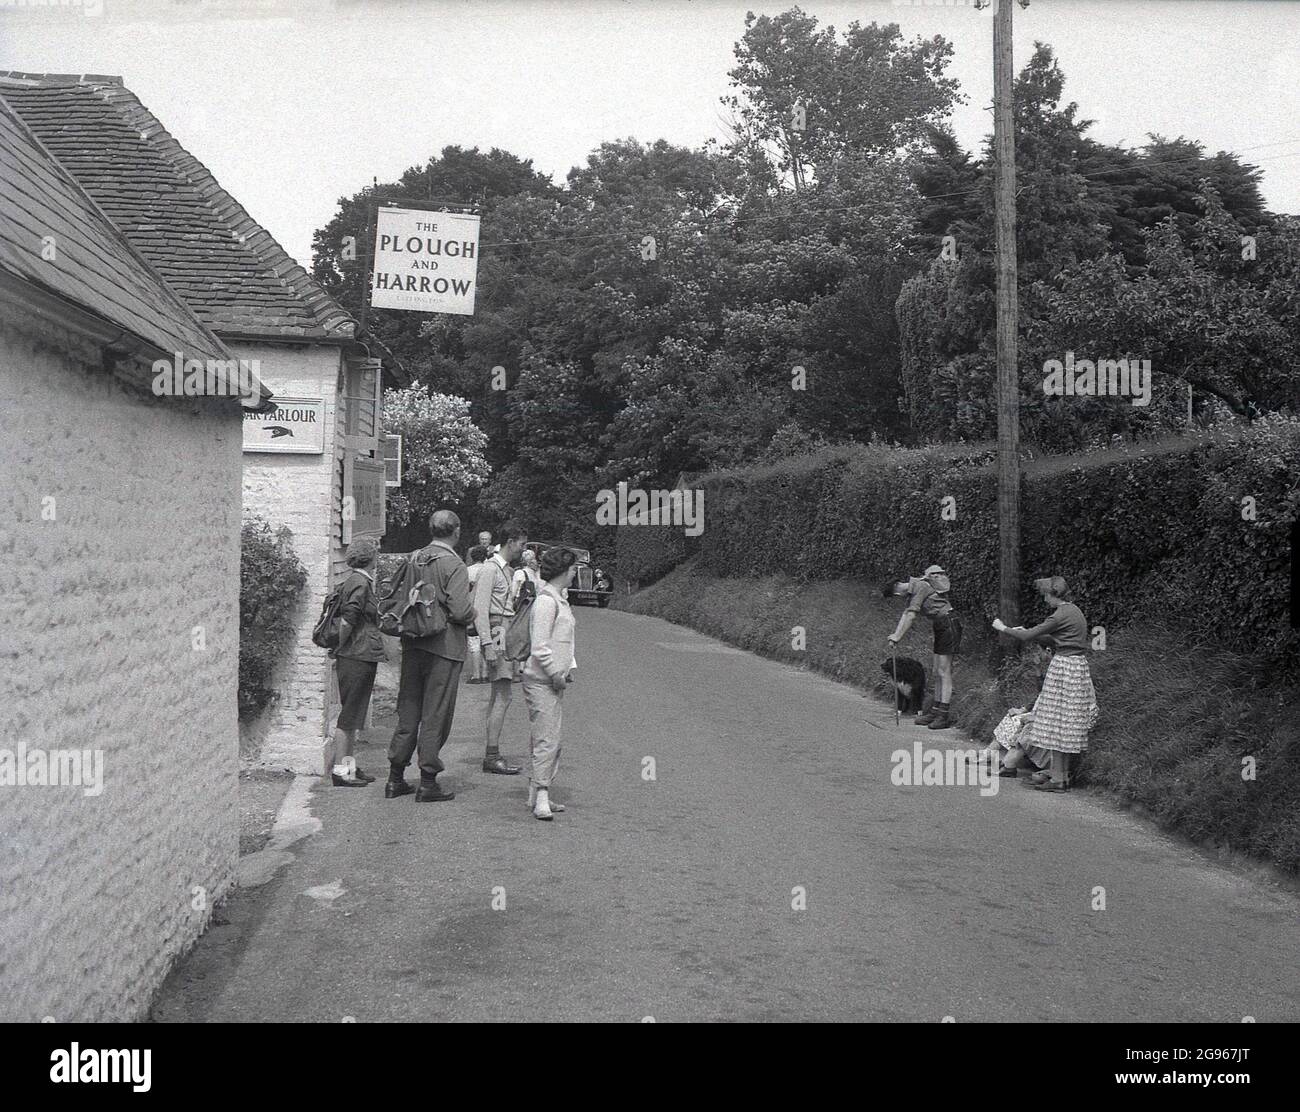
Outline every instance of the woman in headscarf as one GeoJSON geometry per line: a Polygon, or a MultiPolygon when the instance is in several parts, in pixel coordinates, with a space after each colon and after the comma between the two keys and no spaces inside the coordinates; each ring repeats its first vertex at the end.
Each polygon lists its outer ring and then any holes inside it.
{"type": "Polygon", "coordinates": [[[1007,627],[999,617],[993,620],[993,628],[1021,641],[1032,641],[1052,646],[1054,651],[1033,713],[1031,744],[1050,753],[1050,777],[1034,785],[1037,790],[1060,792],[1067,790],[1070,757],[1086,750],[1088,734],[1099,715],[1094,688],[1086,656],[1089,626],[1081,610],[1071,601],[1067,583],[1061,576],[1036,579],[1033,584],[1052,611],[1051,616],[1033,628],[1007,627]]]}
{"type": "Polygon", "coordinates": [[[341,585],[339,609],[339,644],[331,653],[334,659],[341,706],[334,734],[331,772],[334,786],[364,786],[375,779],[357,768],[353,754],[357,732],[364,724],[368,711],[378,662],[386,656],[383,638],[378,626],[378,613],[374,579],[374,568],[378,553],[378,544],[373,538],[358,538],[347,547],[346,561],[351,570],[341,585]]]}

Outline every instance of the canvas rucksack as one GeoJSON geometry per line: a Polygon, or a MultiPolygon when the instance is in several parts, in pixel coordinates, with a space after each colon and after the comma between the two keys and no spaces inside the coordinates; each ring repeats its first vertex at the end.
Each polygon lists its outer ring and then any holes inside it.
{"type": "Polygon", "coordinates": [[[311,638],[313,643],[322,648],[333,649],[338,648],[340,640],[339,614],[342,591],[342,583],[328,594],[323,604],[321,614],[312,632],[311,638]]]}
{"type": "Polygon", "coordinates": [[[388,585],[388,589],[378,601],[379,618],[378,622],[381,632],[407,640],[423,639],[441,634],[448,625],[445,601],[441,598],[432,569],[442,553],[422,551],[409,555],[388,585]]]}
{"type": "Polygon", "coordinates": [[[505,631],[503,652],[506,659],[510,661],[526,661],[531,654],[531,639],[530,626],[531,614],[535,601],[533,596],[517,606],[516,611],[505,631]]]}

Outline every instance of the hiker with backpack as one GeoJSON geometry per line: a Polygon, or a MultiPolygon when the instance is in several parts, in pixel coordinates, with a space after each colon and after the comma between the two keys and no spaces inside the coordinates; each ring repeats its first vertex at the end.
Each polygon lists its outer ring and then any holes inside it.
{"type": "Polygon", "coordinates": [[[338,587],[327,605],[327,615],[331,607],[337,624],[336,643],[329,654],[333,658],[341,705],[333,737],[331,761],[331,777],[334,786],[364,786],[375,779],[357,768],[354,753],[357,732],[364,725],[369,708],[378,662],[386,657],[384,642],[378,626],[378,611],[374,580],[374,569],[378,554],[378,542],[371,538],[358,538],[348,545],[345,559],[351,571],[338,587]]]}
{"type": "Polygon", "coordinates": [[[882,597],[907,596],[909,601],[894,632],[888,639],[892,650],[907,633],[918,615],[928,618],[933,625],[933,668],[935,691],[931,709],[917,716],[914,723],[937,731],[951,727],[952,658],[960,649],[962,627],[949,599],[950,583],[946,571],[936,563],[927,568],[922,576],[887,580],[881,587],[882,597]]]}
{"type": "Polygon", "coordinates": [[[403,639],[397,709],[398,723],[389,747],[390,770],[384,797],[392,799],[415,791],[417,802],[450,801],[455,795],[437,784],[437,776],[446,769],[438,756],[450,733],[467,645],[467,630],[475,616],[466,569],[455,548],[460,532],[460,520],[454,512],[444,509],[433,512],[429,521],[432,539],[429,545],[409,556],[380,601],[380,629],[403,639]],[[404,772],[418,746],[420,779],[418,791],[405,781],[404,772]]]}
{"type": "Polygon", "coordinates": [[[486,748],[482,767],[485,772],[500,775],[517,775],[522,769],[505,761],[500,752],[500,737],[512,695],[511,686],[517,665],[507,657],[504,647],[505,632],[514,612],[511,604],[512,564],[518,561],[527,541],[527,532],[515,524],[504,528],[504,539],[498,551],[487,560],[478,575],[474,596],[475,622],[490,682],[490,691],[485,713],[486,748]]]}
{"type": "Polygon", "coordinates": [[[524,602],[536,597],[540,583],[538,571],[538,559],[535,552],[527,548],[520,554],[521,566],[516,570],[512,579],[511,592],[511,609],[517,611],[524,602]]]}
{"type": "Polygon", "coordinates": [[[558,767],[562,730],[562,701],[567,685],[573,681],[574,657],[574,617],[565,593],[574,576],[576,558],[572,550],[551,547],[541,556],[539,574],[543,582],[531,607],[529,618],[529,654],[522,670],[522,687],[530,721],[530,761],[528,806],[535,818],[547,821],[566,808],[549,797],[558,767]]]}

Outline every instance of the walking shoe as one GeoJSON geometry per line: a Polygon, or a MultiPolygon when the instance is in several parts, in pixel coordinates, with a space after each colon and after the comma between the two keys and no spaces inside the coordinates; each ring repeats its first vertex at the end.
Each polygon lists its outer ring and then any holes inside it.
{"type": "Polygon", "coordinates": [[[481,768],[485,772],[502,775],[518,775],[522,767],[508,764],[502,756],[498,755],[494,757],[485,757],[481,768]]]}
{"type": "Polygon", "coordinates": [[[1068,789],[1068,782],[1060,782],[1049,779],[1041,783],[1034,784],[1035,790],[1059,793],[1065,793],[1068,789]]]}
{"type": "MultiPolygon", "coordinates": [[[[539,788],[530,782],[527,804],[528,811],[533,811],[535,805],[539,788]]],[[[548,793],[548,800],[551,811],[555,813],[561,813],[566,810],[565,806],[550,798],[548,793]]]]}
{"type": "Polygon", "coordinates": [[[455,798],[455,793],[446,791],[435,782],[427,783],[422,782],[416,792],[416,802],[425,802],[448,801],[455,798]]]}
{"type": "Polygon", "coordinates": [[[390,777],[385,784],[384,794],[386,798],[391,799],[413,793],[416,789],[402,777],[390,777]]]}
{"type": "Polygon", "coordinates": [[[376,778],[366,773],[358,768],[354,768],[353,775],[356,779],[363,781],[365,783],[369,783],[374,782],[376,778]]]}
{"type": "Polygon", "coordinates": [[[532,810],[534,817],[540,820],[549,821],[553,818],[553,813],[549,801],[547,789],[542,788],[537,791],[536,801],[532,810]]]}
{"type": "Polygon", "coordinates": [[[358,786],[367,786],[368,781],[359,778],[355,776],[349,777],[331,772],[333,786],[343,786],[347,787],[358,786]]]}
{"type": "Polygon", "coordinates": [[[933,706],[931,709],[919,713],[914,720],[914,724],[918,726],[926,726],[930,724],[936,716],[936,711],[933,706]]]}
{"type": "Polygon", "coordinates": [[[946,709],[937,714],[928,724],[929,730],[938,730],[947,729],[952,726],[952,722],[946,709]]]}
{"type": "Polygon", "coordinates": [[[1017,778],[1019,769],[1002,767],[998,772],[998,776],[1001,778],[1017,778]]]}

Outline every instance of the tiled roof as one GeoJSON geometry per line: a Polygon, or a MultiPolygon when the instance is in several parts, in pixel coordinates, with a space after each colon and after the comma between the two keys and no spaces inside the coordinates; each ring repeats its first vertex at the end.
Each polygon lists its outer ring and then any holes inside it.
{"type": "Polygon", "coordinates": [[[128,241],[15,114],[0,99],[0,268],[136,335],[162,352],[180,352],[187,358],[228,360],[233,356],[133,249],[128,241]]]}
{"type": "Polygon", "coordinates": [[[0,97],[8,102],[202,320],[218,334],[288,339],[340,340],[353,337],[355,322],[218,183],[203,165],[185,151],[117,77],[10,73],[0,71],[0,97]]]}

